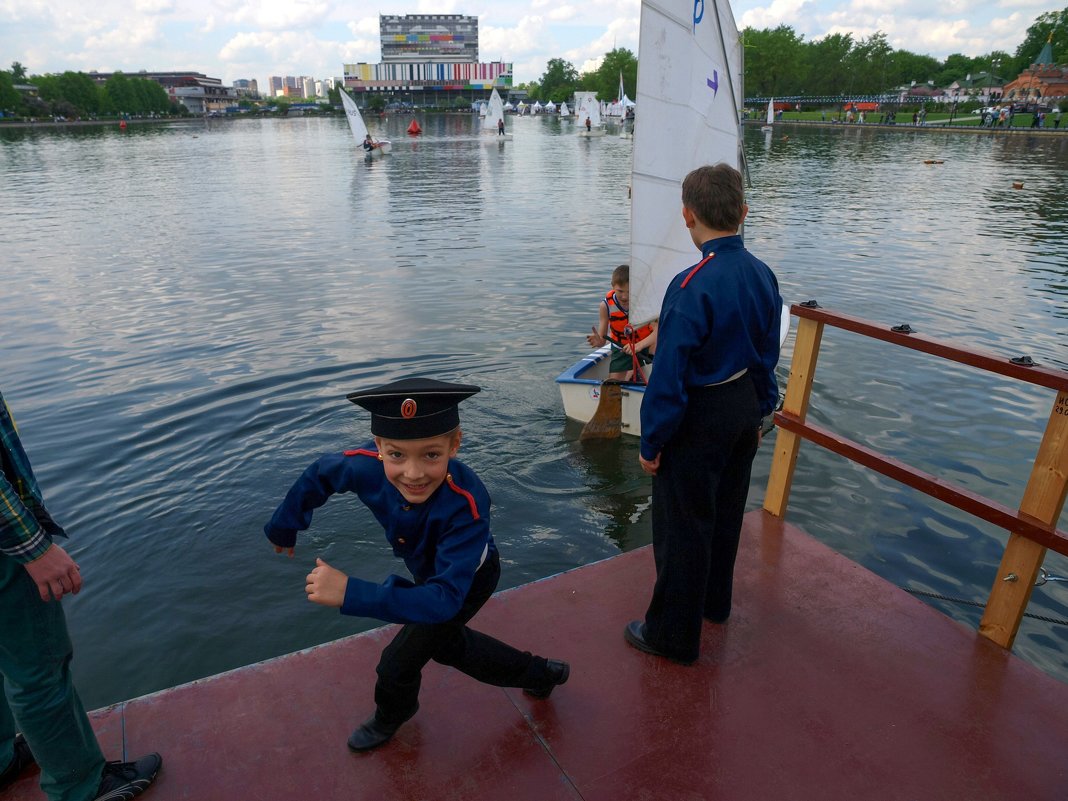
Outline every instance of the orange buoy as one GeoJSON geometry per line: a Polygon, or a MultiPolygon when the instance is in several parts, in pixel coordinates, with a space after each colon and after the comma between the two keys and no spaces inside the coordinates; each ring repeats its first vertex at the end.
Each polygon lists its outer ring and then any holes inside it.
{"type": "Polygon", "coordinates": [[[927,164],[943,164],[945,160],[925,160],[924,163],[927,164]]]}
{"type": "Polygon", "coordinates": [[[1025,184],[1021,181],[1014,181],[1012,185],[1013,189],[1022,189],[1024,185],[1025,184]]]}
{"type": "Polygon", "coordinates": [[[421,134],[422,130],[416,119],[413,119],[407,130],[408,134],[412,135],[416,135],[421,134]]]}

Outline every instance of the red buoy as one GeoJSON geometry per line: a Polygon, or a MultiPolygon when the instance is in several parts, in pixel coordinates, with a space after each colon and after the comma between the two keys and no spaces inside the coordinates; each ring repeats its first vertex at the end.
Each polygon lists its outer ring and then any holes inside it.
{"type": "Polygon", "coordinates": [[[422,130],[417,120],[413,119],[407,130],[408,134],[412,135],[416,135],[421,134],[422,130]]]}
{"type": "Polygon", "coordinates": [[[121,120],[119,124],[120,131],[121,130],[125,130],[127,127],[127,123],[125,120],[121,120]]]}

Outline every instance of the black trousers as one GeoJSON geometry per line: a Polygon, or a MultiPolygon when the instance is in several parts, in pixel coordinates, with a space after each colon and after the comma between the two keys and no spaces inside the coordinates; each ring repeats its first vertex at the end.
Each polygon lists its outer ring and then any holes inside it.
{"type": "Polygon", "coordinates": [[[734,566],[748,491],[752,464],[758,447],[759,405],[753,382],[748,374],[728,384],[690,389],[686,413],[678,431],[662,450],[658,472],[653,479],[652,506],[653,546],[657,578],[645,620],[645,640],[662,652],[685,662],[697,659],[703,617],[718,622],[726,621],[731,609],[734,566]]]}
{"type": "Polygon", "coordinates": [[[493,594],[500,576],[499,556],[493,551],[477,572],[459,613],[449,621],[438,624],[405,624],[384,651],[377,668],[378,679],[375,688],[376,716],[386,724],[400,724],[417,711],[422,668],[431,660],[453,667],[481,682],[502,687],[540,687],[549,681],[545,659],[517,649],[494,638],[471,629],[466,625],[493,594]]]}

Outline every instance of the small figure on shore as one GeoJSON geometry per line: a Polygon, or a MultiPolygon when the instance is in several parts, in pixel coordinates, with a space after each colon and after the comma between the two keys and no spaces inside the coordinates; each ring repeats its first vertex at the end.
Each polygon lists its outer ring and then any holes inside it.
{"type": "Polygon", "coordinates": [[[20,779],[35,763],[40,767],[40,787],[50,801],[69,801],[87,799],[131,799],[143,792],[154,780],[163,761],[156,752],[131,762],[106,762],[72,680],[69,665],[73,651],[60,599],[65,595],[79,593],[83,584],[79,567],[54,538],[68,536],[46,510],[41,492],[3,397],[0,393],[0,681],[7,693],[0,691],[0,792],[20,779]]]}
{"type": "Polygon", "coordinates": [[[747,213],[741,174],[728,164],[700,167],[687,175],[682,184],[682,215],[693,243],[704,256],[698,264],[675,275],[665,294],[660,315],[656,359],[641,407],[640,466],[652,478],[652,531],[656,581],[644,620],[633,621],[624,629],[625,640],[636,649],[689,665],[698,659],[703,620],[726,623],[732,608],[733,572],[754,458],[759,445],[761,418],[771,413],[778,398],[775,367],[779,357],[779,334],[782,303],[776,278],[770,268],[747,251],[738,231],[747,213]]]}
{"type": "Polygon", "coordinates": [[[655,321],[636,329],[631,327],[629,317],[629,265],[620,265],[613,270],[610,289],[599,305],[599,321],[587,338],[588,345],[597,348],[611,342],[611,355],[608,379],[633,380],[635,371],[635,352],[638,365],[649,364],[653,359],[657,337],[655,321]]]}
{"type": "Polygon", "coordinates": [[[1059,107],[1055,108],[1053,113],[1054,117],[1054,129],[1058,129],[1061,117],[1061,111],[1059,107]]]}
{"type": "Polygon", "coordinates": [[[415,378],[351,393],[347,399],[370,411],[372,440],[353,450],[323,456],[304,471],[264,529],[276,552],[293,555],[297,532],[309,528],[314,511],[336,493],[354,492],[382,525],[393,553],[403,559],[413,579],[392,575],[380,584],[347,575],[319,558],[305,581],[308,600],[349,614],[404,624],[380,657],[374,694],[376,712],[352,733],[347,743],[353,751],[367,751],[386,743],[417,712],[422,669],[431,659],[493,686],[522,688],[530,696],[544,700],[569,677],[569,664],[524,652],[466,626],[493,593],[500,576],[500,558],[490,530],[490,496],[474,471],[455,459],[462,438],[457,405],[479,391],[479,387],[415,378]]]}

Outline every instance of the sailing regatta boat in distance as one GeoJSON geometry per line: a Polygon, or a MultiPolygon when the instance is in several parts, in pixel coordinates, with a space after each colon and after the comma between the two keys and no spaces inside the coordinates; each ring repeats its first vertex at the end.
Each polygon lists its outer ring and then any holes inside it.
{"type": "Polygon", "coordinates": [[[365,148],[365,142],[369,134],[358,108],[353,100],[343,88],[339,88],[339,90],[350,128],[357,146],[365,149],[367,157],[376,158],[391,152],[391,143],[387,140],[372,140],[374,145],[370,148],[365,148]]]}
{"type": "Polygon", "coordinates": [[[489,99],[485,116],[481,118],[481,133],[486,140],[491,136],[498,141],[512,140],[512,133],[499,134],[499,124],[503,123],[505,115],[503,103],[495,87],[489,99]]]}
{"type": "Polygon", "coordinates": [[[578,136],[583,137],[596,137],[605,135],[605,131],[601,121],[600,106],[594,92],[576,92],[576,97],[582,96],[576,117],[578,125],[578,136]],[[590,126],[586,128],[586,119],[590,120],[590,126]]]}
{"type": "Polygon", "coordinates": [[[774,104],[774,98],[771,98],[768,103],[766,115],[766,124],[760,129],[763,131],[769,131],[773,130],[774,117],[775,113],[774,104]]]}

